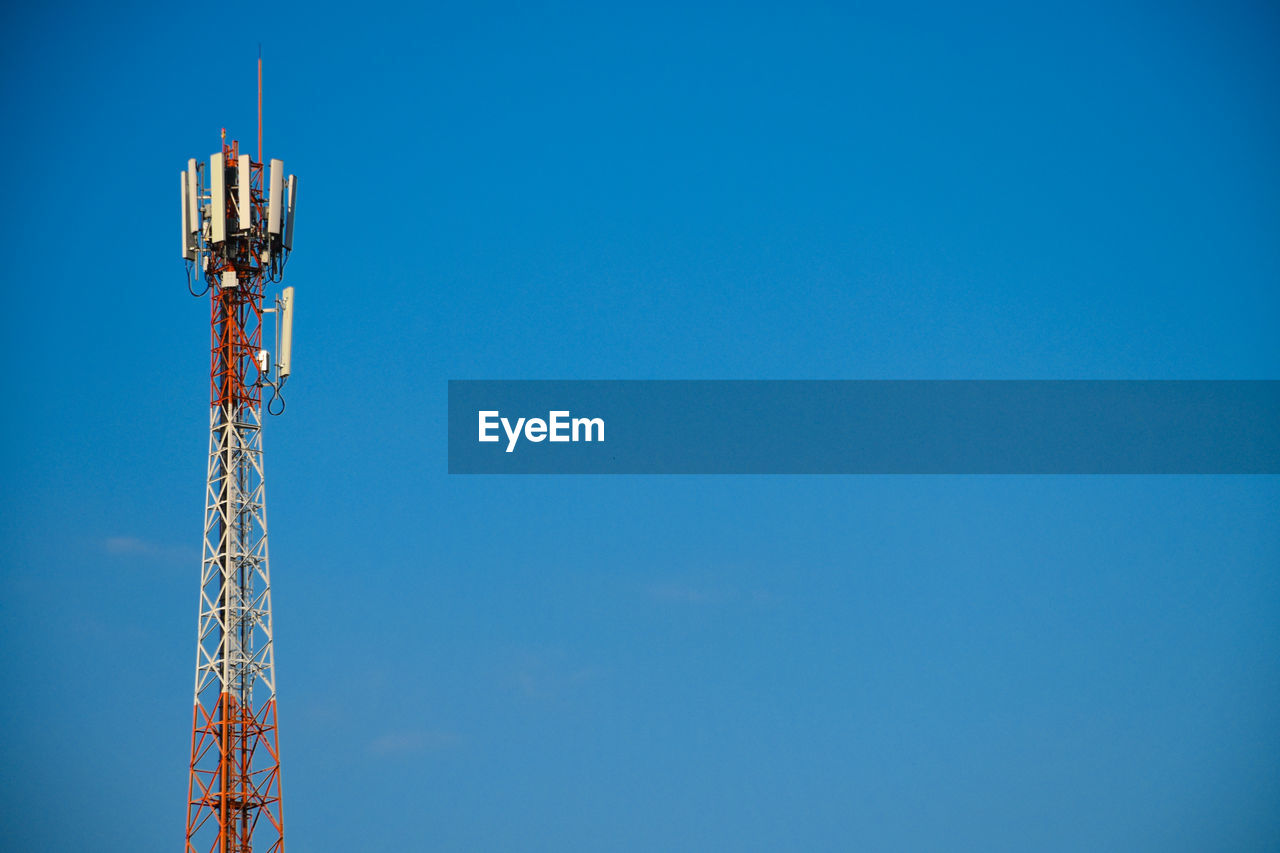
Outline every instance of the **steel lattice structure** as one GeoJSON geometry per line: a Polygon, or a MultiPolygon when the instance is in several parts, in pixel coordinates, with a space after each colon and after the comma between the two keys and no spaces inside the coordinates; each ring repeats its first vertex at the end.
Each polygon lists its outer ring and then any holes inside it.
{"type": "Polygon", "coordinates": [[[202,164],[192,160],[183,175],[183,255],[189,263],[188,278],[203,281],[211,295],[210,429],[187,810],[186,853],[283,852],[283,820],[262,432],[263,388],[275,399],[289,372],[292,288],[286,288],[273,308],[263,309],[264,289],[281,278],[291,244],[296,178],[284,180],[281,161],[272,160],[269,168],[241,153],[234,141],[202,164]],[[262,348],[263,316],[276,312],[279,362],[262,348]]]}

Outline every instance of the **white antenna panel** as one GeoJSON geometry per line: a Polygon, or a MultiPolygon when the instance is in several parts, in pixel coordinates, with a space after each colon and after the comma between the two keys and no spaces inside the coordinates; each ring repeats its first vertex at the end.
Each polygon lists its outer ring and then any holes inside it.
{"type": "Polygon", "coordinates": [[[250,155],[240,155],[238,159],[237,189],[238,195],[238,226],[240,230],[249,230],[252,226],[251,175],[250,155]]]}
{"type": "Polygon", "coordinates": [[[211,242],[215,244],[226,240],[226,208],[227,204],[225,155],[220,152],[210,156],[210,192],[211,242]]]}
{"type": "Polygon", "coordinates": [[[281,324],[280,347],[278,369],[281,379],[290,375],[291,365],[292,325],[294,288],[290,286],[283,289],[281,296],[281,311],[278,316],[281,324]]]}
{"type": "Polygon", "coordinates": [[[180,173],[181,226],[182,257],[187,260],[195,260],[191,245],[191,230],[189,226],[189,212],[188,183],[187,173],[184,171],[180,173]]]}
{"type": "Polygon", "coordinates": [[[283,210],[282,199],[283,163],[277,159],[271,159],[269,167],[268,222],[268,230],[271,235],[279,236],[281,232],[281,226],[283,210]]]}
{"type": "Polygon", "coordinates": [[[287,206],[283,245],[286,250],[292,249],[296,197],[297,179],[295,175],[289,175],[286,194],[287,206]]]}
{"type": "Polygon", "coordinates": [[[198,168],[196,159],[189,159],[187,173],[188,225],[190,233],[198,233],[201,229],[201,223],[200,204],[198,184],[198,168]]]}

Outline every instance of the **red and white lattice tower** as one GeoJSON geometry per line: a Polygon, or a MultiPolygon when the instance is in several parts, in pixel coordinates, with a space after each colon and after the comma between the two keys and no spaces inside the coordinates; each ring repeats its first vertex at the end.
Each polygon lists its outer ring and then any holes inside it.
{"type": "Polygon", "coordinates": [[[239,152],[238,142],[225,143],[206,163],[191,159],[182,174],[182,253],[188,267],[188,285],[194,295],[211,294],[210,432],[185,846],[186,853],[276,853],[283,850],[282,799],[262,437],[264,391],[269,414],[284,409],[280,392],[290,371],[293,288],[285,288],[264,310],[266,288],[280,282],[292,244],[297,181],[277,159],[264,164],[261,152],[261,68],[259,64],[259,131],[257,160],[239,152]],[[263,318],[275,314],[276,354],[263,348],[263,318]]]}

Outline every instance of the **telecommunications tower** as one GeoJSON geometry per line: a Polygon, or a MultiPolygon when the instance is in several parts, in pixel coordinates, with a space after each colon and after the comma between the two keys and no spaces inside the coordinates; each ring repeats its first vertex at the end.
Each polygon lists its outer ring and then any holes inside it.
{"type": "Polygon", "coordinates": [[[263,308],[267,286],[279,283],[292,246],[297,179],[284,174],[281,160],[263,161],[261,141],[261,59],[258,66],[258,158],[240,152],[238,142],[225,143],[204,163],[191,158],[181,175],[182,251],[193,296],[211,295],[210,432],[189,777],[185,853],[278,853],[283,850],[282,800],[261,429],[264,391],[269,414],[283,412],[281,390],[290,372],[293,288],[286,287],[263,308]],[[274,314],[275,356],[262,345],[265,314],[274,314]]]}

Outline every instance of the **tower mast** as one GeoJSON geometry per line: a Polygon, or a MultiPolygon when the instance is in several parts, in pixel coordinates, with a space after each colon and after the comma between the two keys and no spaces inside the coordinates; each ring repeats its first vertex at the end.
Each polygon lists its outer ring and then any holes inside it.
{"type": "Polygon", "coordinates": [[[290,372],[293,287],[285,288],[269,308],[262,307],[268,285],[280,283],[291,247],[297,178],[285,176],[279,159],[265,164],[240,153],[238,142],[224,143],[205,163],[190,159],[182,177],[182,251],[193,295],[211,295],[210,429],[189,778],[185,853],[283,852],[283,820],[262,436],[264,390],[269,414],[284,403],[279,394],[290,372]],[[277,358],[262,346],[265,314],[276,315],[277,358]],[[194,280],[203,283],[203,292],[191,286],[194,280]]]}

